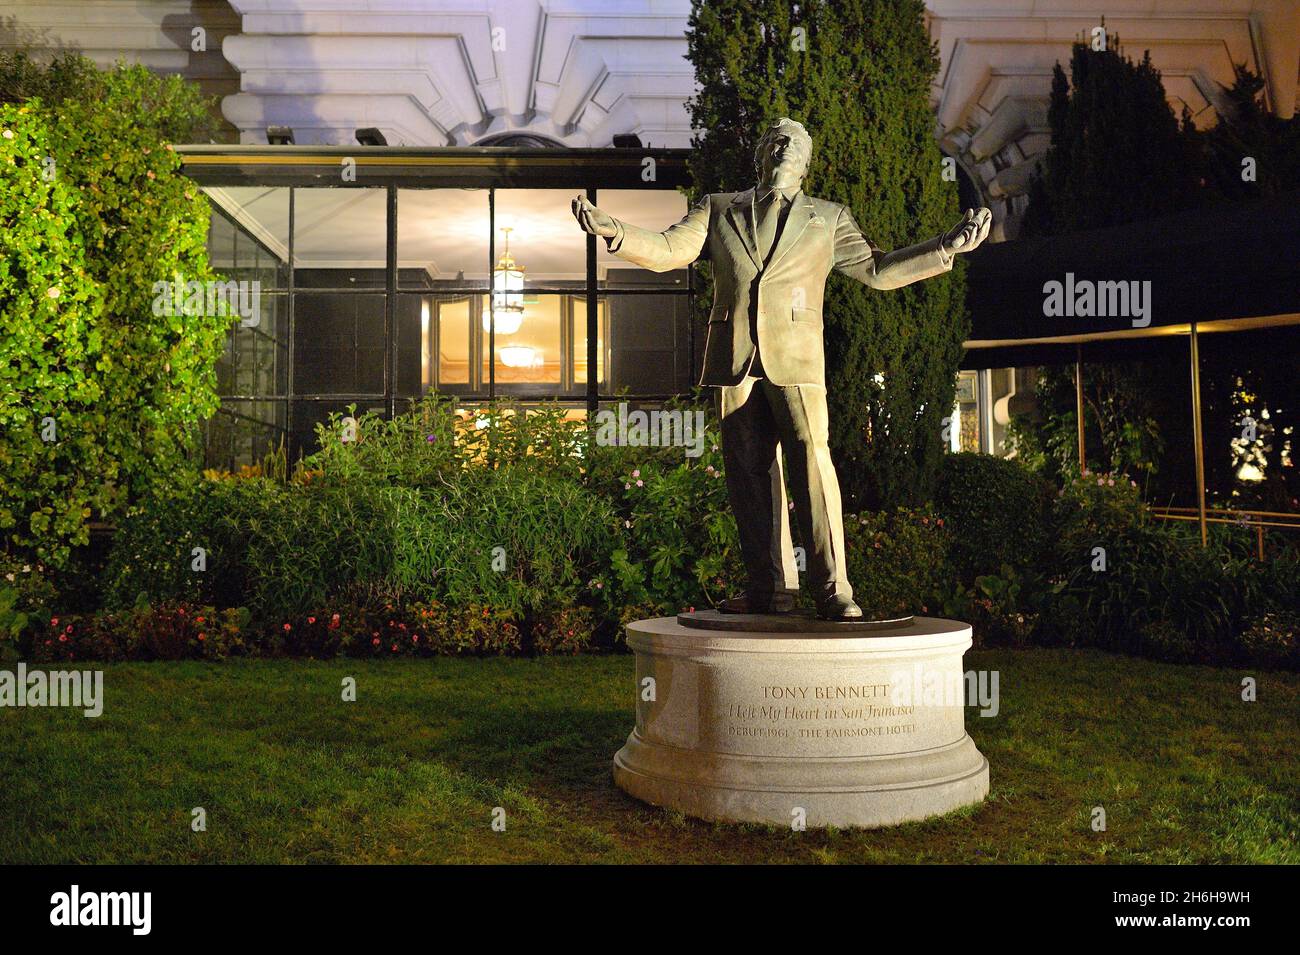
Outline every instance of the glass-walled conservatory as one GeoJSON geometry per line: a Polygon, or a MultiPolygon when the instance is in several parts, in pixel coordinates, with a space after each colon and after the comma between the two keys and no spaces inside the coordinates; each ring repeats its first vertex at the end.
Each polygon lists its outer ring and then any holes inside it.
{"type": "Polygon", "coordinates": [[[639,149],[563,150],[495,148],[442,149],[273,147],[183,147],[184,170],[202,186],[214,205],[208,247],[213,268],[227,279],[257,284],[257,312],[233,326],[217,371],[222,410],[206,426],[208,464],[228,468],[255,460],[283,440],[293,456],[313,450],[315,424],[351,405],[392,415],[429,392],[454,396],[467,407],[495,398],[561,401],[582,416],[611,401],[653,403],[691,391],[705,335],[692,321],[690,270],[656,274],[625,264],[577,227],[569,208],[580,193],[618,218],[661,230],[686,214],[684,151],[639,149]]]}

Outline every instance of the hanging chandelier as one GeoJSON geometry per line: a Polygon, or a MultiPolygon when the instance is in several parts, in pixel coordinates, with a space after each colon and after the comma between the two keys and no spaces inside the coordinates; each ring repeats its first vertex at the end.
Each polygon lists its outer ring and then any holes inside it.
{"type": "Polygon", "coordinates": [[[512,227],[501,227],[505,235],[505,248],[493,271],[491,307],[483,310],[482,323],[484,332],[491,332],[494,311],[496,332],[503,335],[509,335],[519,331],[524,317],[523,293],[525,276],[523,267],[517,265],[509,250],[509,237],[512,227]]]}
{"type": "Polygon", "coordinates": [[[498,352],[502,364],[511,368],[525,368],[540,367],[543,362],[542,354],[539,350],[526,346],[513,345],[500,348],[498,352]]]}

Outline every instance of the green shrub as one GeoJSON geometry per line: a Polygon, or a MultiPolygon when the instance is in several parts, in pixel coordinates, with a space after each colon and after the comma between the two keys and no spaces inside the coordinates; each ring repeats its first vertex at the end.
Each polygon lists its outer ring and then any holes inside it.
{"type": "Polygon", "coordinates": [[[1158,521],[1148,513],[1130,482],[1107,475],[1088,475],[1076,479],[1062,489],[1055,508],[1056,540],[1054,557],[1066,600],[1054,609],[1053,620],[1066,642],[1090,644],[1177,661],[1224,663],[1245,658],[1241,637],[1249,618],[1286,602],[1286,594],[1300,578],[1291,561],[1257,564],[1229,533],[1216,533],[1209,547],[1202,547],[1194,524],[1158,521]]]}
{"type": "Polygon", "coordinates": [[[708,429],[700,457],[687,458],[681,448],[592,448],[588,482],[589,492],[612,501],[622,527],[621,542],[592,586],[599,585],[611,617],[618,618],[624,605],[642,607],[642,616],[672,615],[688,609],[708,607],[742,590],[745,579],[735,523],[730,511],[717,432],[708,429]]]}
{"type": "Polygon", "coordinates": [[[1241,637],[1241,647],[1247,659],[1265,665],[1300,670],[1300,613],[1292,610],[1280,610],[1266,613],[1250,621],[1243,631],[1241,637]]]}
{"type": "Polygon", "coordinates": [[[899,508],[892,512],[845,515],[845,527],[848,573],[856,601],[869,616],[883,617],[941,612],[945,594],[952,590],[953,583],[947,561],[951,537],[945,521],[925,511],[899,508]]]}
{"type": "Polygon", "coordinates": [[[281,502],[280,485],[260,480],[221,482],[194,479],[182,474],[173,487],[156,489],[130,509],[117,528],[104,571],[104,605],[110,609],[129,609],[142,601],[156,603],[167,601],[236,606],[245,604],[250,585],[249,542],[244,530],[274,516],[281,502]]]}
{"type": "Polygon", "coordinates": [[[1021,571],[1036,566],[1042,560],[1049,533],[1047,523],[1050,492],[1049,486],[1017,461],[987,455],[964,452],[944,456],[934,503],[935,513],[944,520],[952,535],[951,558],[962,583],[970,585],[978,575],[999,573],[1005,564],[1021,571]]]}
{"type": "Polygon", "coordinates": [[[48,97],[0,107],[0,374],[8,376],[0,396],[0,526],[9,548],[61,567],[73,545],[86,543],[88,520],[119,517],[130,500],[184,467],[200,422],[217,408],[214,370],[231,318],[226,314],[156,315],[154,285],[163,280],[213,280],[205,249],[211,207],[199,189],[184,175],[168,141],[192,141],[194,131],[207,125],[211,110],[192,85],[177,77],[163,78],[140,66],[121,66],[102,73],[62,57],[47,74],[29,58],[6,56],[0,66],[7,90],[40,90],[48,97]]]}
{"type": "Polygon", "coordinates": [[[103,443],[105,385],[103,372],[106,367],[103,291],[88,272],[84,239],[76,224],[78,192],[50,160],[55,149],[39,101],[29,106],[0,106],[0,531],[4,535],[1,549],[14,551],[16,561],[62,564],[73,546],[88,542],[87,518],[91,513],[109,511],[115,506],[117,461],[103,443]]]}

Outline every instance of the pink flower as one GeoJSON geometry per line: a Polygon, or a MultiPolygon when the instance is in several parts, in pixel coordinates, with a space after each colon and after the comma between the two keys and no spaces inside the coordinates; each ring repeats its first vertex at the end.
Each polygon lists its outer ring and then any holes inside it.
{"type": "Polygon", "coordinates": [[[639,479],[636,482],[636,486],[639,487],[643,487],[643,481],[639,479]]]}
{"type": "Polygon", "coordinates": [[[205,639],[205,634],[201,633],[196,637],[200,641],[204,641],[205,639]]]}
{"type": "Polygon", "coordinates": [[[640,473],[639,469],[634,469],[632,473],[632,478],[640,478],[640,473]]]}
{"type": "Polygon", "coordinates": [[[288,633],[291,629],[291,625],[287,622],[283,624],[283,630],[288,633]]]}
{"type": "Polygon", "coordinates": [[[376,636],[372,641],[372,645],[376,646],[380,646],[380,641],[378,637],[376,636]]]}
{"type": "MultiPolygon", "coordinates": [[[[315,624],[316,620],[315,616],[309,616],[306,621],[310,624],[315,624]]],[[[200,620],[201,623],[201,617],[200,620]]]]}

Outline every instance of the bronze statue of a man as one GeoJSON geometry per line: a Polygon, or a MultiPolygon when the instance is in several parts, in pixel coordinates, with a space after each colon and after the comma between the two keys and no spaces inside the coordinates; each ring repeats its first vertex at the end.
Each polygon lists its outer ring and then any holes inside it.
{"type": "Polygon", "coordinates": [[[800,189],[811,155],[812,139],[800,123],[784,117],[764,130],[755,154],[760,184],[744,192],[707,195],[679,222],[660,234],[614,219],[581,197],[573,201],[573,213],[585,231],[606,238],[609,250],[628,261],[657,272],[682,268],[704,255],[712,264],[714,294],[700,385],[719,387],[723,452],[730,500],[737,524],[748,581],[745,594],[723,602],[725,611],[759,613],[789,611],[794,598],[782,585],[781,537],[784,514],[777,456],[784,449],[795,513],[805,548],[808,580],[820,617],[836,621],[862,618],[847,578],[840,492],[829,450],[822,314],[825,280],[833,268],[875,289],[895,289],[951,270],[954,254],[975,249],[988,234],[992,216],[987,209],[967,210],[963,220],[946,233],[902,250],[884,252],[870,242],[845,206],[805,195],[800,189]]]}

